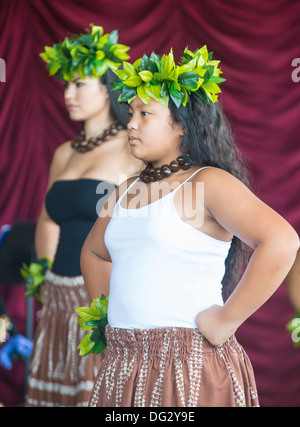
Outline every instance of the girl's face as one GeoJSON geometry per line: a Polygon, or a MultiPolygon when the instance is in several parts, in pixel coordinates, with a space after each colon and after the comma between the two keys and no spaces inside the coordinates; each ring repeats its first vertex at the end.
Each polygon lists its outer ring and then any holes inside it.
{"type": "Polygon", "coordinates": [[[127,126],[128,130],[129,143],[131,147],[132,154],[137,158],[147,162],[152,162],[154,166],[161,166],[162,164],[169,163],[180,155],[180,144],[183,134],[181,127],[173,122],[171,115],[170,110],[152,99],[147,106],[137,96],[131,103],[129,108],[130,120],[127,126]]]}
{"type": "Polygon", "coordinates": [[[100,118],[104,114],[102,113],[108,114],[110,107],[110,100],[106,85],[101,84],[98,78],[94,78],[86,77],[83,79],[76,77],[73,81],[67,82],[65,84],[65,93],[64,91],[65,102],[70,115],[70,118],[75,121],[85,121],[94,118],[100,118]]]}

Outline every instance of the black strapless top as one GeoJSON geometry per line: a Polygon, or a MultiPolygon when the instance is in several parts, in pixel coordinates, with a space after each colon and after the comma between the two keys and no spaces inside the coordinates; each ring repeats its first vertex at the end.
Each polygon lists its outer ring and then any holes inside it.
{"type": "Polygon", "coordinates": [[[110,183],[93,179],[82,178],[75,180],[67,180],[55,181],[47,193],[45,202],[47,211],[52,220],[56,222],[60,227],[60,236],[57,250],[53,264],[52,271],[58,275],[67,276],[76,276],[81,275],[80,264],[80,260],[81,248],[101,209],[108,197],[117,186],[110,183]]]}

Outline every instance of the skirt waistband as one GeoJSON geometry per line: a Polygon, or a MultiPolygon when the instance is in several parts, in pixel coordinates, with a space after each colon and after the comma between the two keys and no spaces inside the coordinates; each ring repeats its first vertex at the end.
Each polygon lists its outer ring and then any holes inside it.
{"type": "Polygon", "coordinates": [[[83,276],[76,276],[72,277],[66,276],[61,276],[56,274],[49,270],[48,270],[45,275],[45,280],[50,282],[55,285],[60,286],[65,286],[69,287],[80,286],[84,285],[84,281],[83,276]]]}
{"type": "Polygon", "coordinates": [[[240,347],[234,335],[229,338],[221,347],[213,347],[197,329],[176,327],[145,329],[129,329],[113,328],[107,324],[106,329],[107,348],[108,352],[119,354],[121,353],[135,354],[136,357],[142,356],[146,350],[149,358],[161,357],[161,351],[166,354],[168,358],[184,357],[189,354],[190,355],[198,353],[216,356],[240,347]]]}

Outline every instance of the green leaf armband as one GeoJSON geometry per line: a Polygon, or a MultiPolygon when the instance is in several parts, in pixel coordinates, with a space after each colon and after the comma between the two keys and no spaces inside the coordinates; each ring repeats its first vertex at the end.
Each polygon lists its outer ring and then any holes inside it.
{"type": "Polygon", "coordinates": [[[107,319],[107,315],[108,297],[102,295],[100,299],[98,298],[93,299],[90,307],[77,307],[76,310],[79,316],[78,321],[83,331],[92,330],[82,340],[78,347],[80,356],[85,356],[92,353],[99,354],[105,350],[106,346],[105,329],[108,322],[107,319]]]}
{"type": "Polygon", "coordinates": [[[45,283],[45,275],[47,271],[51,269],[52,265],[52,261],[46,257],[42,257],[35,262],[33,262],[28,266],[24,262],[20,271],[20,272],[25,282],[27,290],[25,294],[25,297],[36,296],[39,302],[41,302],[41,298],[40,289],[41,285],[45,283]]]}

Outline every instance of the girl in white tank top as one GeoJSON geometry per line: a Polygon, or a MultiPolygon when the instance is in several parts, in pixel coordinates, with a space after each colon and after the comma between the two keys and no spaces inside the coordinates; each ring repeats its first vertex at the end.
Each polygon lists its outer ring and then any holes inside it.
{"type": "Polygon", "coordinates": [[[217,67],[215,62],[209,63],[204,47],[193,53],[187,51],[181,67],[174,66],[172,53],[162,59],[154,54],[125,67],[125,73],[119,73],[120,80],[124,82],[123,101],[131,93],[129,109],[131,118],[128,127],[129,142],[133,156],[144,161],[148,166],[137,179],[122,184],[108,201],[87,239],[82,251],[82,272],[90,294],[94,298],[109,294],[107,337],[107,356],[98,375],[90,402],[90,406],[254,406],[258,405],[254,376],[249,359],[234,337],[235,330],[267,300],[282,282],[292,264],[299,245],[298,235],[286,221],[256,197],[246,186],[245,174],[236,153],[226,120],[216,101],[216,85],[218,73],[216,69],[212,81],[201,89],[201,67],[207,60],[211,67],[217,67]],[[151,80],[155,66],[165,84],[168,95],[158,95],[157,84],[151,80]],[[187,106],[182,106],[174,96],[174,75],[178,78],[176,89],[185,95],[187,106]],[[255,250],[243,275],[245,245],[255,250]],[[137,76],[131,81],[131,90],[126,84],[134,68],[137,76]],[[198,72],[200,81],[186,88],[198,72]],[[148,95],[152,83],[156,101],[148,95]],[[193,71],[179,78],[190,66],[193,71]],[[137,88],[134,96],[132,86],[136,83],[137,88]]]}

